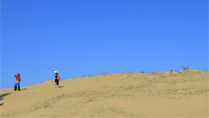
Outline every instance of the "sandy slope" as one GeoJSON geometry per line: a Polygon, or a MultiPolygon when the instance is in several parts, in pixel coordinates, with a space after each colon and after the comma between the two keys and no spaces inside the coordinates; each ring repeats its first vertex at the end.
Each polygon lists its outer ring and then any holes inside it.
{"type": "Polygon", "coordinates": [[[186,117],[203,118],[207,118],[209,115],[208,99],[209,89],[208,83],[209,75],[208,71],[191,70],[187,71],[175,71],[171,76],[169,72],[145,73],[124,73],[104,74],[91,77],[87,77],[64,80],[60,82],[61,88],[55,88],[54,81],[48,81],[44,83],[22,88],[24,90],[17,92],[13,92],[13,89],[0,89],[0,109],[1,113],[0,117],[22,117],[38,118],[41,117],[51,117],[55,118],[60,117],[70,118],[77,117],[75,118],[98,117],[122,117],[151,118],[162,117],[166,118],[175,117],[182,118],[186,117]]]}

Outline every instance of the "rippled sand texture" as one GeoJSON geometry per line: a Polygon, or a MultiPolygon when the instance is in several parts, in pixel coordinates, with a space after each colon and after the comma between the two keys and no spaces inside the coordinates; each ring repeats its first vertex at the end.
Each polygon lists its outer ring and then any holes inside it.
{"type": "Polygon", "coordinates": [[[209,81],[209,71],[191,70],[185,71],[174,71],[171,76],[171,72],[141,73],[121,73],[103,74],[91,77],[86,77],[70,79],[60,81],[60,88],[56,88],[53,80],[47,81],[41,84],[38,84],[26,87],[22,87],[22,91],[15,92],[11,89],[0,89],[0,109],[1,113],[0,117],[3,118],[23,117],[38,118],[42,117],[45,118],[86,118],[90,117],[119,118],[124,117],[147,118],[162,118],[160,117],[169,118],[208,118],[209,114],[208,98],[209,92],[208,79],[209,81]]]}

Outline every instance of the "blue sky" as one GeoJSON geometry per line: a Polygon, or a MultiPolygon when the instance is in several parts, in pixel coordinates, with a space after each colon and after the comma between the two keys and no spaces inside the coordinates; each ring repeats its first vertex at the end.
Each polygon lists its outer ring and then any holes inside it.
{"type": "Polygon", "coordinates": [[[56,70],[59,72],[61,79],[73,78],[88,75],[90,76],[103,73],[128,72],[150,72],[176,70],[182,70],[182,66],[188,66],[192,69],[208,70],[208,0],[1,0],[1,80],[0,88],[12,88],[15,81],[14,74],[19,71],[22,79],[21,86],[26,86],[35,84],[54,79],[52,71],[56,70]]]}

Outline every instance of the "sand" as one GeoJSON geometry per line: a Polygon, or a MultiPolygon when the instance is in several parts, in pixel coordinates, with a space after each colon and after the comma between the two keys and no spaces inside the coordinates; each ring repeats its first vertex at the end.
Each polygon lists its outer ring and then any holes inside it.
{"type": "Polygon", "coordinates": [[[208,118],[209,114],[209,101],[208,97],[209,93],[209,88],[208,84],[209,76],[209,71],[191,70],[185,71],[174,71],[171,76],[171,72],[141,73],[119,73],[103,74],[95,76],[69,79],[60,81],[60,88],[56,88],[53,80],[47,81],[43,83],[21,88],[21,91],[14,92],[13,88],[5,89],[0,89],[0,117],[3,118],[30,118],[87,118],[91,117],[118,118],[124,117],[145,118],[198,118],[208,118]]]}

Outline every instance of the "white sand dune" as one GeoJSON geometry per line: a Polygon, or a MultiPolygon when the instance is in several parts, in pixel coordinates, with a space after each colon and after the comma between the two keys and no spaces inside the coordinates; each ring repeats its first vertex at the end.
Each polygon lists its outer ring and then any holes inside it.
{"type": "Polygon", "coordinates": [[[60,81],[61,88],[56,88],[53,80],[44,82],[44,83],[21,88],[21,91],[14,92],[13,88],[0,90],[0,118],[12,118],[16,117],[37,118],[43,117],[44,118],[83,118],[94,117],[117,118],[125,117],[146,118],[188,118],[208,118],[209,114],[208,98],[209,92],[208,79],[209,81],[209,71],[191,70],[186,71],[174,71],[172,75],[168,72],[146,73],[122,73],[104,74],[91,77],[86,77],[71,79],[60,81]]]}

